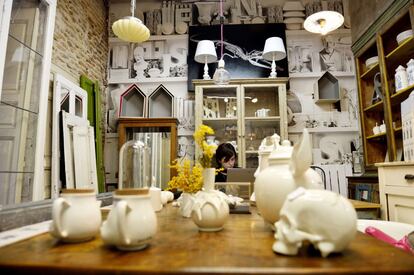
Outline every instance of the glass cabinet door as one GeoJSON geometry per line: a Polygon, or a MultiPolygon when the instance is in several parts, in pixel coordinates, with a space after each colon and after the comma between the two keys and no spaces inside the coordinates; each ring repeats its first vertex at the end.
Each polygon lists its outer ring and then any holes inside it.
{"type": "Polygon", "coordinates": [[[215,135],[211,137],[208,137],[208,142],[215,142],[217,145],[226,142],[233,144],[238,153],[240,138],[239,140],[240,126],[238,123],[240,112],[240,105],[238,97],[239,91],[239,85],[227,85],[225,86],[201,86],[197,87],[198,91],[196,96],[198,97],[196,101],[202,105],[197,108],[197,112],[203,112],[198,115],[198,121],[196,121],[196,125],[204,124],[211,127],[215,131],[215,135]]]}
{"type": "Polygon", "coordinates": [[[258,165],[258,149],[262,140],[266,137],[277,133],[283,139],[287,139],[287,130],[286,126],[282,125],[280,121],[284,121],[283,115],[286,111],[284,109],[284,104],[279,104],[286,101],[284,89],[285,85],[271,85],[267,84],[263,85],[257,84],[242,85],[243,117],[242,121],[243,126],[242,131],[243,133],[241,141],[245,149],[243,158],[245,159],[245,167],[250,168],[256,168],[258,165]]]}

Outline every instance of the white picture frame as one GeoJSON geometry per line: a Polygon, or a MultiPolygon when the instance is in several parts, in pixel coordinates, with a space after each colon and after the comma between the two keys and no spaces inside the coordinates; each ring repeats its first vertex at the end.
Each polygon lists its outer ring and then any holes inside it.
{"type": "Polygon", "coordinates": [[[219,105],[219,103],[218,98],[210,98],[207,97],[203,98],[203,118],[212,119],[216,118],[220,118],[219,105]]]}

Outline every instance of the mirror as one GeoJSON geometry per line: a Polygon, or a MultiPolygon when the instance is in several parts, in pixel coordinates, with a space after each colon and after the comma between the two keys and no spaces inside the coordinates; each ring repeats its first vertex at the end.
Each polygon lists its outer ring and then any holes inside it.
{"type": "Polygon", "coordinates": [[[46,125],[46,109],[39,106],[45,106],[47,99],[48,82],[50,65],[50,53],[51,49],[48,44],[53,34],[48,26],[50,18],[50,3],[45,0],[15,0],[13,1],[0,1],[0,21],[0,33],[2,37],[0,44],[0,52],[5,53],[4,64],[0,64],[0,160],[0,206],[12,205],[50,197],[50,188],[46,187],[42,178],[43,170],[44,144],[44,132],[46,125]]]}

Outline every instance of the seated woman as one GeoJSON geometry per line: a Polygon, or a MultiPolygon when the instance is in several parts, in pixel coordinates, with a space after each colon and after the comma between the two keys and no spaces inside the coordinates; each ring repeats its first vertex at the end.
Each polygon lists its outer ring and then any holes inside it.
{"type": "Polygon", "coordinates": [[[216,182],[226,182],[227,178],[227,169],[235,167],[237,156],[235,149],[232,144],[228,143],[221,143],[216,150],[215,158],[217,164],[216,168],[218,169],[223,168],[223,170],[219,171],[216,176],[215,179],[216,182]]]}

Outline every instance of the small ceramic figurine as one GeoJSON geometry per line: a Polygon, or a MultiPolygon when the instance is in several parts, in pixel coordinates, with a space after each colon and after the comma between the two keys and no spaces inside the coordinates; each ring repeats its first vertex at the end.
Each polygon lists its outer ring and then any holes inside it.
{"type": "Polygon", "coordinates": [[[326,190],[307,190],[303,188],[299,188],[288,195],[280,212],[280,220],[275,223],[276,231],[275,237],[276,241],[272,247],[275,252],[287,255],[296,255],[299,249],[304,241],[309,241],[320,251],[322,256],[326,257],[331,253],[343,251],[355,237],[357,229],[357,215],[353,206],[347,199],[336,193],[326,190]]]}
{"type": "Polygon", "coordinates": [[[380,125],[379,127],[377,121],[374,128],[373,126],[373,134],[376,135],[380,133],[380,125]]]}
{"type": "Polygon", "coordinates": [[[407,68],[406,72],[407,70],[408,82],[408,86],[410,86],[414,84],[414,59],[410,59],[408,63],[407,64],[407,68]]]}

